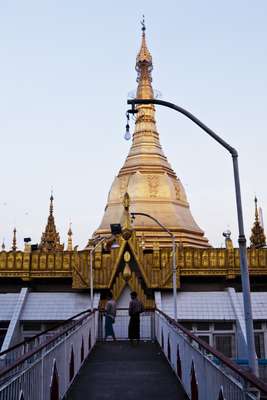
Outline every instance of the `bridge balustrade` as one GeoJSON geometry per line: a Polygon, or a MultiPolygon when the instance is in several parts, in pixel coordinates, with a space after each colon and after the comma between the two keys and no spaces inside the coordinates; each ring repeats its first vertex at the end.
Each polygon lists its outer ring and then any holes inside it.
{"type": "Polygon", "coordinates": [[[89,311],[85,311],[78,314],[60,323],[56,323],[50,328],[21,342],[0,353],[0,369],[5,368],[13,364],[24,355],[38,346],[44,343],[51,338],[60,333],[69,328],[75,323],[75,320],[85,314],[84,313],[89,311]]]}
{"type": "Polygon", "coordinates": [[[238,400],[267,399],[267,385],[234,363],[229,359],[193,334],[161,311],[156,309],[155,314],[155,328],[156,338],[162,349],[170,365],[178,377],[191,400],[238,400]]]}
{"type": "MultiPolygon", "coordinates": [[[[58,400],[63,398],[95,344],[98,337],[101,341],[104,337],[104,313],[97,310],[92,311],[88,310],[79,314],[52,330],[44,332],[28,341],[21,343],[0,355],[5,364],[0,370],[0,400],[58,400]]],[[[191,400],[244,400],[267,399],[267,385],[220,353],[161,311],[157,310],[147,310],[140,316],[141,334],[141,340],[158,341],[166,358],[191,400]]],[[[128,340],[128,328],[129,318],[127,309],[118,309],[114,329],[118,340],[128,340]]]]}
{"type": "Polygon", "coordinates": [[[62,398],[67,391],[95,343],[97,334],[98,316],[98,311],[92,311],[88,310],[73,317],[69,323],[58,326],[53,335],[45,340],[42,334],[44,342],[40,343],[40,338],[34,337],[30,342],[32,348],[28,349],[27,353],[23,353],[20,349],[29,345],[29,341],[19,344],[15,349],[13,348],[3,354],[8,361],[5,366],[0,371],[0,400],[21,400],[25,399],[36,400],[57,400],[62,398]],[[12,356],[15,361],[11,363],[12,356]]]}

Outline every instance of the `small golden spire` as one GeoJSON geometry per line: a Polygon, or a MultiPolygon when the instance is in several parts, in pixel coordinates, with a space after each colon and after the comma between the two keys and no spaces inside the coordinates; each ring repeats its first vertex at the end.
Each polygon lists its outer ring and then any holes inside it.
{"type": "Polygon", "coordinates": [[[3,237],[2,245],[3,246],[1,246],[3,251],[5,251],[5,245],[4,240],[5,240],[3,237]]]}
{"type": "Polygon", "coordinates": [[[127,211],[129,211],[130,202],[130,198],[128,193],[127,192],[124,194],[123,203],[124,209],[127,211]]]}
{"type": "Polygon", "coordinates": [[[254,200],[255,204],[255,221],[259,221],[258,207],[257,204],[258,201],[256,195],[254,200]]]}
{"type": "Polygon", "coordinates": [[[53,216],[53,204],[54,196],[53,198],[53,193],[51,190],[50,203],[50,216],[53,216]]]}
{"type": "Polygon", "coordinates": [[[251,230],[252,233],[250,239],[250,244],[252,248],[260,248],[266,246],[266,238],[264,232],[264,230],[259,221],[259,217],[257,201],[258,202],[257,197],[256,196],[254,200],[255,204],[255,219],[254,224],[251,230]]]}
{"type": "Polygon", "coordinates": [[[68,236],[67,251],[73,251],[72,235],[72,231],[71,226],[72,224],[71,221],[69,225],[68,236]]]}
{"type": "Polygon", "coordinates": [[[13,233],[12,249],[12,250],[14,253],[17,249],[16,236],[16,228],[14,228],[13,233]]]}
{"type": "Polygon", "coordinates": [[[41,240],[41,242],[39,246],[39,249],[43,251],[63,251],[64,246],[60,242],[60,237],[58,231],[57,233],[53,212],[53,201],[54,199],[53,194],[51,191],[50,201],[49,214],[47,224],[45,230],[42,235],[41,240]]]}

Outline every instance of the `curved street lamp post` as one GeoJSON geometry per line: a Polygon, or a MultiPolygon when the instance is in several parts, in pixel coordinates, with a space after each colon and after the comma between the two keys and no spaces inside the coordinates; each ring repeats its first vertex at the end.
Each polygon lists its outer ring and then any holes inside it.
{"type": "Polygon", "coordinates": [[[173,289],[173,297],[174,305],[173,303],[174,311],[174,318],[176,322],[177,320],[177,291],[176,270],[176,248],[175,237],[173,233],[167,228],[158,221],[157,219],[150,215],[146,213],[140,212],[132,212],[130,213],[133,218],[136,216],[144,216],[152,220],[158,224],[161,228],[169,234],[172,240],[172,269],[173,289]]]}
{"type": "Polygon", "coordinates": [[[93,303],[94,285],[93,266],[93,256],[98,246],[99,246],[106,241],[109,240],[113,239],[113,241],[115,241],[111,246],[111,248],[119,247],[118,243],[116,242],[116,237],[114,235],[110,236],[105,236],[99,239],[97,242],[87,246],[85,250],[89,250],[90,260],[90,307],[92,311],[93,309],[93,303]]]}
{"type": "Polygon", "coordinates": [[[247,257],[246,240],[244,232],[243,214],[242,207],[239,173],[238,160],[238,152],[231,146],[203,123],[191,113],[183,108],[172,103],[166,101],[154,99],[133,99],[126,102],[132,106],[132,109],[128,110],[128,113],[133,114],[139,111],[135,109],[135,105],[148,104],[155,104],[164,106],[172,109],[184,115],[196,124],[210,136],[227,150],[229,151],[232,157],[233,165],[235,189],[238,223],[239,235],[238,239],[240,256],[240,264],[242,288],[244,308],[248,354],[248,360],[251,371],[256,375],[258,375],[258,368],[255,349],[255,344],[253,326],[253,322],[251,300],[249,274],[247,257]]]}
{"type": "Polygon", "coordinates": [[[90,260],[90,304],[91,312],[93,309],[93,294],[94,290],[93,275],[93,255],[97,247],[101,245],[101,244],[108,238],[104,237],[98,241],[94,246],[90,246],[89,248],[90,260]]]}

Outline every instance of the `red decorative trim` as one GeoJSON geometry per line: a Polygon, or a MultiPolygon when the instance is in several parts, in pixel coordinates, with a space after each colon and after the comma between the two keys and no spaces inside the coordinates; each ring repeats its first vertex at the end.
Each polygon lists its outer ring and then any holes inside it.
{"type": "Polygon", "coordinates": [[[57,368],[56,363],[56,361],[55,360],[53,366],[52,379],[50,389],[50,400],[59,400],[59,380],[57,368]]]}
{"type": "Polygon", "coordinates": [[[73,346],[71,349],[71,353],[69,367],[69,381],[71,382],[73,380],[74,376],[75,365],[74,364],[74,355],[73,346]]]}
{"type": "Polygon", "coordinates": [[[198,400],[198,386],[196,378],[195,370],[194,366],[194,362],[192,362],[191,373],[191,400],[198,400]]]}

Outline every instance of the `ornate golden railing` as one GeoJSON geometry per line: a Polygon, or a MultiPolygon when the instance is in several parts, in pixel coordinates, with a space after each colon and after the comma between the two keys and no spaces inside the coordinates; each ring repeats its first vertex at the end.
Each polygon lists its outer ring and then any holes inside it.
{"type": "MultiPolygon", "coordinates": [[[[37,278],[71,278],[73,288],[82,289],[90,286],[89,275],[90,255],[88,250],[79,251],[45,252],[35,251],[28,253],[20,251],[0,252],[0,278],[20,278],[25,281],[37,278]]],[[[188,248],[177,248],[176,258],[177,262],[177,283],[179,288],[180,280],[184,277],[223,277],[227,279],[234,279],[240,275],[239,249],[213,248],[201,249],[188,247],[188,248]]],[[[148,288],[168,288],[172,287],[171,274],[171,249],[165,248],[161,249],[157,247],[148,251],[142,248],[134,236],[127,244],[127,251],[132,252],[132,260],[136,265],[145,283],[148,288]]],[[[122,240],[120,249],[111,249],[109,253],[100,248],[93,254],[94,284],[95,289],[112,288],[121,273],[124,264],[123,255],[126,250],[126,243],[122,240]]],[[[251,276],[267,276],[267,248],[260,249],[248,249],[249,270],[251,276]]]]}

